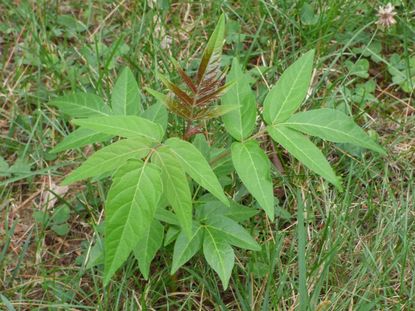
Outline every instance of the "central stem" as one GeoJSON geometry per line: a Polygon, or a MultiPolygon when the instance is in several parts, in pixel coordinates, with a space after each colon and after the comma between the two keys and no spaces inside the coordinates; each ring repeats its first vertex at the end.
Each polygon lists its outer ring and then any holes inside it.
{"type": "Polygon", "coordinates": [[[202,133],[202,129],[201,128],[197,126],[193,127],[192,124],[192,120],[187,120],[186,128],[184,133],[183,138],[184,140],[189,141],[191,137],[199,133],[202,133]]]}

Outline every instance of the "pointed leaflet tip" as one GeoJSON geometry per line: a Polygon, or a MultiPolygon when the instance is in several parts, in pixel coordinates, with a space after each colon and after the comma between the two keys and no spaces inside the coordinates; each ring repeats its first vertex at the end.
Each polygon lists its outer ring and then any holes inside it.
{"type": "Polygon", "coordinates": [[[232,62],[232,67],[226,79],[227,82],[231,81],[237,84],[222,97],[222,103],[240,107],[232,113],[230,113],[223,117],[225,127],[231,136],[240,141],[241,141],[250,136],[254,130],[256,117],[256,97],[251,88],[248,74],[243,71],[237,58],[235,57],[232,62]]]}
{"type": "Polygon", "coordinates": [[[224,43],[225,23],[225,18],[223,14],[222,14],[214,31],[212,34],[204,51],[200,65],[198,69],[196,83],[199,87],[199,88],[213,79],[211,75],[216,75],[219,68],[221,59],[223,43],[224,43]]]}
{"type": "Polygon", "coordinates": [[[159,78],[167,88],[175,94],[184,104],[190,105],[194,104],[193,103],[192,97],[191,99],[188,94],[182,90],[176,85],[169,80],[160,73],[156,74],[159,78]]]}
{"type": "Polygon", "coordinates": [[[222,13],[219,19],[218,24],[219,25],[221,26],[218,26],[224,29],[225,25],[225,13],[222,13]]]}
{"type": "Polygon", "coordinates": [[[178,62],[172,57],[171,56],[171,61],[181,77],[193,94],[197,93],[197,88],[191,79],[182,68],[178,62]]]}
{"type": "Polygon", "coordinates": [[[137,115],[142,112],[143,108],[141,104],[140,91],[136,80],[132,71],[126,66],[121,72],[116,81],[114,86],[112,90],[111,99],[113,113],[116,115],[137,115]]]}
{"type": "Polygon", "coordinates": [[[264,100],[263,107],[264,105],[263,115],[265,122],[269,125],[275,124],[286,121],[299,107],[305,99],[311,82],[313,67],[314,50],[310,50],[299,58],[284,71],[276,83],[271,89],[264,100]]]}
{"type": "Polygon", "coordinates": [[[227,83],[224,85],[198,99],[197,98],[196,105],[201,106],[206,105],[206,103],[211,102],[217,99],[223,95],[230,89],[235,85],[236,81],[232,81],[228,83],[227,83]]]}
{"type": "Polygon", "coordinates": [[[192,115],[192,109],[190,106],[186,105],[182,105],[178,102],[176,101],[172,98],[162,93],[156,91],[150,88],[145,88],[148,92],[167,108],[171,111],[182,117],[186,119],[190,119],[192,115]]]}

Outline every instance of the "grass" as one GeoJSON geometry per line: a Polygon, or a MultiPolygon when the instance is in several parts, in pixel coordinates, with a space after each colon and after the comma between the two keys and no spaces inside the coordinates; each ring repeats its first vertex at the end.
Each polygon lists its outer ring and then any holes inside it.
{"type": "MultiPolygon", "coordinates": [[[[388,31],[375,26],[377,1],[309,1],[314,11],[309,12],[303,1],[243,1],[181,2],[168,5],[169,1],[93,1],[21,1],[18,6],[12,1],[5,0],[0,3],[1,17],[0,32],[0,151],[7,165],[0,161],[0,306],[6,310],[138,310],[410,310],[415,309],[415,213],[415,155],[415,125],[413,95],[394,85],[388,67],[392,53],[399,54],[409,69],[410,57],[414,56],[414,4],[410,1],[396,1],[398,25],[388,31]],[[272,84],[286,67],[301,54],[315,46],[318,55],[314,83],[314,91],[306,105],[334,107],[352,112],[357,121],[379,139],[389,154],[383,157],[344,146],[321,143],[338,173],[343,176],[344,192],[337,192],[280,151],[287,173],[282,177],[275,173],[275,182],[280,198],[280,212],[275,224],[267,223],[262,214],[248,225],[263,246],[260,252],[238,252],[230,288],[223,292],[217,277],[200,257],[196,257],[175,275],[170,276],[171,254],[168,248],[160,252],[152,266],[150,281],[142,280],[134,260],[129,260],[108,288],[102,288],[102,267],[87,268],[85,263],[102,228],[102,209],[107,185],[103,183],[81,183],[68,189],[59,188],[60,180],[87,155],[93,151],[93,147],[53,156],[47,152],[71,131],[68,121],[47,104],[51,98],[73,90],[88,90],[109,98],[108,91],[123,65],[129,65],[143,87],[162,88],[154,73],[163,70],[175,77],[169,58],[173,54],[193,71],[207,38],[222,10],[229,17],[224,63],[229,64],[230,56],[240,56],[256,78],[272,84]],[[69,233],[59,236],[50,226],[34,221],[33,212],[44,211],[51,215],[62,205],[70,206],[69,233]],[[345,63],[367,58],[370,64],[368,76],[363,78],[352,73],[345,63]],[[355,48],[367,48],[372,42],[381,42],[380,62],[357,52],[355,48]],[[371,79],[375,82],[375,89],[360,102],[353,99],[354,90],[371,79]]],[[[172,131],[181,132],[182,122],[174,118],[170,120],[172,131]]],[[[153,99],[143,92],[144,105],[153,104],[153,99]]],[[[220,125],[215,122],[208,127],[211,136],[220,125]]],[[[262,102],[264,90],[257,88],[258,102],[262,102]]]]}

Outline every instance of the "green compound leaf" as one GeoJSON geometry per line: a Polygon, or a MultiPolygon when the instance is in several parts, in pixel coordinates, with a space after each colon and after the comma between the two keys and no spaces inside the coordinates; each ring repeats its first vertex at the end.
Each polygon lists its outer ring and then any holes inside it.
{"type": "Polygon", "coordinates": [[[89,144],[106,141],[113,137],[105,134],[99,133],[92,130],[84,128],[78,128],[67,136],[57,145],[49,153],[57,153],[73,148],[79,148],[89,144]]]}
{"type": "Polygon", "coordinates": [[[348,116],[339,110],[331,109],[317,109],[295,114],[282,124],[280,124],[310,135],[319,137],[326,140],[338,143],[351,143],[380,153],[385,155],[385,150],[375,142],[348,116]]]}
{"type": "Polygon", "coordinates": [[[203,251],[205,258],[208,263],[212,268],[219,276],[222,282],[224,288],[225,290],[228,286],[234,264],[235,257],[234,252],[232,248],[223,236],[220,235],[216,232],[208,227],[206,227],[203,242],[203,251]]]}
{"type": "Polygon", "coordinates": [[[223,119],[225,127],[231,136],[240,141],[241,141],[250,136],[255,128],[256,112],[256,102],[255,95],[251,89],[249,82],[249,77],[241,69],[238,59],[234,57],[231,70],[227,77],[227,82],[236,81],[235,85],[222,97],[222,104],[231,106],[233,105],[237,107],[236,109],[224,115],[223,119]]]}
{"type": "Polygon", "coordinates": [[[194,224],[191,236],[189,237],[183,232],[180,233],[177,238],[175,243],[173,255],[173,261],[172,265],[171,274],[173,274],[182,266],[195,255],[197,251],[202,247],[203,232],[202,227],[198,224],[194,224]]]}
{"type": "Polygon", "coordinates": [[[141,117],[135,116],[109,116],[105,117],[97,117],[85,119],[78,119],[73,121],[73,123],[82,127],[106,134],[111,135],[125,137],[133,137],[142,136],[158,142],[162,139],[164,132],[160,125],[141,117]]]}
{"type": "Polygon", "coordinates": [[[167,200],[172,207],[183,230],[190,238],[192,230],[192,197],[187,178],[179,160],[175,155],[167,146],[163,146],[155,151],[153,155],[153,160],[161,167],[164,185],[165,193],[167,200]]]}
{"type": "Polygon", "coordinates": [[[138,161],[129,161],[118,171],[113,180],[113,183],[109,191],[105,207],[105,255],[104,278],[104,285],[107,285],[112,276],[128,257],[131,252],[135,249],[153,220],[156,208],[163,191],[163,187],[160,169],[154,164],[138,161]]]}
{"type": "Polygon", "coordinates": [[[318,174],[333,184],[339,189],[342,189],[340,179],[335,174],[332,168],[320,150],[304,135],[294,130],[284,126],[277,126],[273,127],[268,127],[268,132],[274,141],[280,144],[298,160],[311,170],[318,174]]]}
{"type": "Polygon", "coordinates": [[[64,180],[62,184],[67,185],[80,180],[101,175],[102,174],[116,169],[123,165],[128,160],[133,158],[138,159],[145,157],[151,149],[152,144],[149,140],[142,137],[133,138],[121,140],[108,146],[107,146],[96,152],[91,156],[79,167],[73,171],[64,180]]]}
{"type": "Polygon", "coordinates": [[[226,205],[229,206],[229,201],[224,193],[221,185],[209,164],[202,154],[195,146],[188,142],[177,138],[169,138],[165,143],[171,148],[171,152],[173,152],[179,160],[184,169],[196,182],[215,196],[226,205]]]}
{"type": "Polygon", "coordinates": [[[314,50],[310,50],[289,67],[281,76],[273,88],[269,92],[264,101],[264,119],[268,125],[274,124],[285,121],[294,113],[304,100],[306,96],[310,83],[313,66],[314,50]]]}
{"type": "Polygon", "coordinates": [[[264,152],[260,147],[256,141],[248,141],[244,143],[239,143],[237,142],[233,143],[231,147],[232,161],[238,175],[248,190],[264,210],[272,222],[274,219],[274,203],[273,186],[271,178],[271,172],[269,160],[264,152]]]}
{"type": "Polygon", "coordinates": [[[138,85],[131,70],[127,66],[119,76],[113,89],[111,98],[113,114],[118,115],[137,115],[142,112],[143,109],[141,104],[140,93],[138,85]]]}
{"type": "Polygon", "coordinates": [[[162,244],[164,235],[164,228],[158,220],[154,219],[149,227],[145,231],[136,246],[133,251],[134,255],[138,262],[139,268],[145,279],[147,280],[149,276],[149,271],[150,265],[155,256],[157,252],[160,248],[162,244]]]}
{"type": "Polygon", "coordinates": [[[224,216],[218,215],[213,215],[208,218],[206,223],[210,230],[215,231],[219,235],[223,237],[232,245],[245,249],[257,251],[261,249],[259,245],[244,228],[237,223],[231,219],[224,216]]]}
{"type": "Polygon", "coordinates": [[[106,106],[101,98],[93,94],[89,93],[74,93],[76,94],[66,95],[52,100],[49,104],[58,107],[60,111],[72,117],[80,118],[84,118],[100,116],[107,116],[111,114],[111,109],[107,106],[106,106]]]}

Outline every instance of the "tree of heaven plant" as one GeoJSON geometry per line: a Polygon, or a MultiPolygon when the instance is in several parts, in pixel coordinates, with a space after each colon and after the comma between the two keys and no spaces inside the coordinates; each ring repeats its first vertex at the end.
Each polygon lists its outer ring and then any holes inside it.
{"type": "MultiPolygon", "coordinates": [[[[241,224],[258,213],[257,209],[241,205],[225,192],[220,181],[224,176],[236,173],[243,184],[270,220],[274,220],[276,202],[274,198],[271,174],[272,164],[258,142],[258,110],[256,96],[250,85],[250,77],[244,71],[237,58],[233,59],[229,74],[222,71],[221,60],[225,29],[225,16],[221,17],[204,50],[199,67],[194,77],[189,76],[176,60],[172,59],[174,69],[181,79],[183,87],[172,82],[162,74],[157,75],[168,90],[169,94],[146,88],[158,102],[144,110],[140,100],[140,90],[132,72],[127,67],[122,71],[112,90],[110,103],[91,93],[77,93],[60,97],[50,102],[63,113],[75,119],[71,122],[79,127],[54,148],[54,153],[99,142],[105,144],[67,176],[62,183],[66,185],[88,178],[95,180],[111,178],[111,185],[105,201],[105,229],[103,250],[100,242],[94,246],[100,253],[89,266],[104,263],[104,285],[108,284],[116,271],[120,268],[130,255],[134,254],[143,277],[149,279],[150,265],[160,247],[174,243],[171,268],[172,275],[201,250],[207,262],[220,278],[224,288],[228,286],[235,260],[234,247],[255,251],[260,250],[260,245],[241,224]],[[210,146],[201,132],[201,123],[222,117],[224,128],[234,143],[216,149],[210,146]],[[167,137],[169,112],[185,120],[187,124],[182,137],[167,137]]],[[[265,133],[306,167],[341,190],[341,182],[320,150],[307,136],[315,136],[328,141],[353,144],[384,154],[384,150],[375,142],[347,115],[335,109],[319,109],[296,113],[306,97],[310,84],[313,66],[314,49],[303,55],[286,70],[265,97],[261,118],[266,124],[265,133]]]]}

